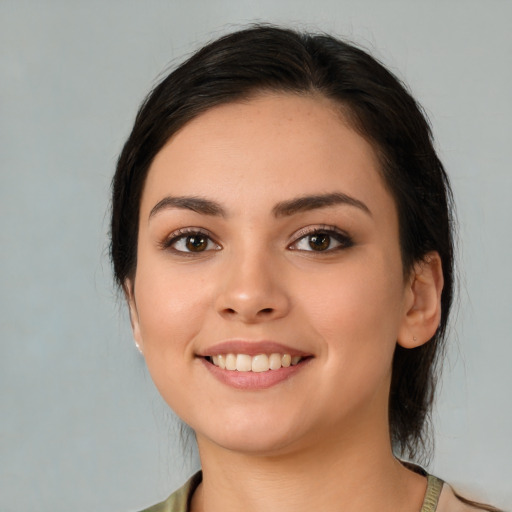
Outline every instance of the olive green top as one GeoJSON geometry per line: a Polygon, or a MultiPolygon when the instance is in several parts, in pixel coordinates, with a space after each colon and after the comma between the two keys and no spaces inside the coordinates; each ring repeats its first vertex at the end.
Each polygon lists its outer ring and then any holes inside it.
{"type": "Polygon", "coordinates": [[[202,480],[202,473],[200,470],[190,478],[181,488],[176,491],[166,500],[162,502],[143,510],[142,512],[188,512],[191,498],[194,492],[201,482],[202,480]]]}
{"type": "MultiPolygon", "coordinates": [[[[191,498],[195,490],[202,481],[202,474],[200,471],[190,478],[186,484],[176,491],[166,500],[146,509],[140,512],[188,512],[191,498]]],[[[431,475],[427,475],[427,488],[422,507],[420,512],[435,512],[441,491],[443,487],[443,481],[436,477],[431,475]]]]}

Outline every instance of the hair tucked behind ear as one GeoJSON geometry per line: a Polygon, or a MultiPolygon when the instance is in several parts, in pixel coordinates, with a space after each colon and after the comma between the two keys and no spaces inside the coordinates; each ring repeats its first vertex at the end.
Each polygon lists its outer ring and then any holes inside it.
{"type": "Polygon", "coordinates": [[[421,109],[399,80],[377,61],[359,48],[324,34],[308,34],[271,26],[255,26],[225,36],[205,46],[163,80],[146,99],[137,115],[133,129],[120,155],[112,187],[111,255],[117,282],[121,286],[135,274],[139,209],[142,191],[150,163],[167,140],[190,120],[214,106],[244,98],[261,91],[278,91],[306,95],[322,95],[338,103],[341,111],[356,130],[371,143],[380,159],[383,178],[396,203],[399,217],[400,241],[405,276],[431,251],[438,251],[443,266],[442,317],[438,330],[428,343],[413,349],[396,348],[393,363],[389,408],[390,431],[396,452],[412,457],[427,453],[427,429],[436,384],[437,362],[442,352],[453,293],[453,248],[450,186],[443,167],[434,150],[430,128],[421,109]]]}

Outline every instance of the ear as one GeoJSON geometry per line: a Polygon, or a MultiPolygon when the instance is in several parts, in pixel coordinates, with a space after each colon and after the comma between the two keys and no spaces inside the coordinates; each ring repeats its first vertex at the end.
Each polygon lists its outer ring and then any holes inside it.
{"type": "Polygon", "coordinates": [[[140,328],[139,318],[135,300],[134,291],[134,282],[130,279],[126,279],[123,288],[129,309],[130,320],[133,334],[135,342],[137,348],[142,355],[143,352],[143,346],[140,328]]]}
{"type": "Polygon", "coordinates": [[[438,252],[429,252],[422,261],[415,264],[406,287],[405,310],[398,336],[398,344],[405,348],[414,348],[423,344],[430,340],[438,328],[441,318],[441,294],[444,282],[441,260],[438,252]]]}

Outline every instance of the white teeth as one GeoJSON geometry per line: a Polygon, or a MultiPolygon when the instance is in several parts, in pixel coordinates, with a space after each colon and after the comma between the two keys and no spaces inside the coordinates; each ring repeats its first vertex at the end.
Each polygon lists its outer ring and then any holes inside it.
{"type": "Polygon", "coordinates": [[[261,355],[254,356],[252,359],[252,368],[251,368],[253,372],[264,372],[269,370],[269,360],[268,356],[264,354],[259,354],[261,355]]]}
{"type": "Polygon", "coordinates": [[[282,357],[281,363],[283,367],[289,367],[291,363],[291,356],[288,354],[284,354],[282,357]]]}
{"type": "Polygon", "coordinates": [[[226,355],[225,368],[227,370],[236,370],[236,363],[237,359],[236,355],[232,354],[228,354],[226,355]]]}
{"type": "Polygon", "coordinates": [[[249,355],[243,354],[238,354],[236,357],[236,370],[240,372],[246,372],[251,371],[252,367],[252,363],[251,358],[249,355]]]}
{"type": "Polygon", "coordinates": [[[271,370],[277,370],[283,367],[285,368],[296,365],[303,359],[301,356],[293,356],[286,354],[273,353],[269,355],[265,354],[259,354],[255,356],[251,356],[246,354],[231,354],[220,354],[211,357],[211,362],[217,367],[231,371],[248,372],[265,372],[271,370]]]}
{"type": "Polygon", "coordinates": [[[281,361],[282,357],[281,354],[275,353],[274,353],[270,355],[269,360],[269,366],[271,370],[276,370],[280,368],[281,368],[281,361]]]}

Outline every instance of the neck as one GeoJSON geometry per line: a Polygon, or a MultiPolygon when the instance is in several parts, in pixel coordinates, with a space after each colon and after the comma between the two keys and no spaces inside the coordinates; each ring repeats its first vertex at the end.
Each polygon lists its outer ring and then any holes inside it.
{"type": "Polygon", "coordinates": [[[288,448],[274,455],[247,454],[226,450],[198,436],[198,441],[203,470],[203,482],[194,495],[192,506],[192,512],[228,512],[235,511],[298,512],[316,510],[327,512],[405,511],[420,511],[427,480],[403,467],[392,454],[389,437],[380,438],[373,433],[358,432],[356,436],[342,436],[338,434],[314,440],[310,446],[303,445],[298,449],[288,448]]]}

